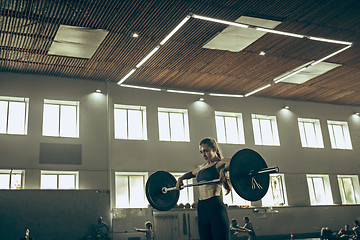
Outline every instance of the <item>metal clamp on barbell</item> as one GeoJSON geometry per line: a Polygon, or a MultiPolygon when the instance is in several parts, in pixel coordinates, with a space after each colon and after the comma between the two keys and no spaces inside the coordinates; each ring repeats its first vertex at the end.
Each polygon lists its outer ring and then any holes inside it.
{"type": "MultiPolygon", "coordinates": [[[[269,174],[279,172],[279,167],[268,167],[265,161],[260,154],[253,150],[249,149],[243,149],[235,153],[230,162],[229,169],[229,179],[233,188],[238,195],[244,199],[250,201],[257,201],[264,197],[269,187],[270,181],[269,174]]],[[[177,181],[173,175],[165,171],[157,171],[148,178],[146,185],[146,196],[151,206],[158,210],[163,211],[169,210],[175,206],[179,198],[179,191],[175,191],[177,181]]],[[[221,179],[216,179],[214,180],[201,182],[193,184],[181,185],[180,190],[186,187],[198,186],[215,183],[219,183],[221,179]]]]}

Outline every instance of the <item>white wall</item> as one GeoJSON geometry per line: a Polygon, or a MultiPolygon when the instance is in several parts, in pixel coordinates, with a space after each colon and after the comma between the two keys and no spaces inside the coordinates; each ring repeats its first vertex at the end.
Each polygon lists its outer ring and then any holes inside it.
{"type": "MultiPolygon", "coordinates": [[[[220,145],[225,157],[230,157],[237,151],[243,148],[252,148],[263,156],[269,166],[278,166],[285,177],[289,205],[296,207],[310,207],[305,173],[329,173],[335,205],[341,203],[336,177],[337,174],[359,174],[360,164],[360,118],[351,115],[360,111],[360,106],[346,106],[254,97],[242,98],[229,98],[205,96],[205,103],[197,102],[199,96],[125,88],[112,83],[34,75],[0,72],[0,96],[30,97],[29,131],[27,136],[0,135],[0,169],[25,169],[25,189],[40,188],[40,170],[80,170],[80,189],[105,189],[111,192],[111,207],[114,201],[114,171],[143,171],[151,173],[158,170],[165,170],[171,172],[184,172],[194,168],[203,161],[198,153],[198,144],[203,137],[216,137],[214,111],[239,112],[243,114],[246,144],[242,145],[220,145]],[[41,135],[43,98],[61,100],[73,100],[80,101],[80,138],[76,139],[45,137],[41,135]],[[113,104],[142,105],[147,107],[148,141],[124,140],[115,140],[113,132],[113,104]],[[159,142],[158,137],[157,107],[180,108],[188,109],[190,125],[190,142],[181,143],[167,142],[159,142]],[[73,143],[82,144],[82,165],[39,164],[39,143],[73,143]],[[281,146],[255,146],[253,137],[251,119],[251,113],[277,116],[281,146]],[[321,149],[301,148],[297,122],[297,117],[320,119],[325,148],[321,149]],[[348,121],[353,150],[331,150],[326,120],[348,121]],[[280,110],[286,105],[290,106],[290,111],[280,110]],[[93,92],[99,88],[103,90],[101,94],[93,92]]],[[[300,217],[298,210],[287,210],[288,214],[297,214],[298,224],[306,220],[306,215],[300,217]]],[[[352,215],[347,223],[351,223],[359,209],[356,205],[352,215]]],[[[329,220],[333,214],[329,212],[326,215],[329,220]]],[[[283,234],[280,230],[275,233],[283,234]]]]}

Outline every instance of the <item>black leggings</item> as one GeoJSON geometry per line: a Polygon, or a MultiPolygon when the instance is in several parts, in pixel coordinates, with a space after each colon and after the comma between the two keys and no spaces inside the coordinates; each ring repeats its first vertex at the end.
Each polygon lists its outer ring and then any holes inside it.
{"type": "Polygon", "coordinates": [[[216,196],[209,199],[203,200],[199,200],[197,209],[198,213],[198,223],[199,235],[201,240],[229,240],[230,238],[229,220],[225,205],[223,203],[220,197],[216,196]]]}

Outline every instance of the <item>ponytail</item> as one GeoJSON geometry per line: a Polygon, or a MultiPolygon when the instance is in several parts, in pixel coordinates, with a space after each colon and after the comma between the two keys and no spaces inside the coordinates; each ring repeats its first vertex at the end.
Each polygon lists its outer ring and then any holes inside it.
{"type": "MultiPolygon", "coordinates": [[[[210,148],[215,149],[216,149],[216,153],[217,157],[221,160],[223,159],[223,156],[218,144],[216,140],[212,138],[204,138],[200,143],[199,145],[204,144],[208,145],[210,148]]],[[[226,191],[226,196],[231,190],[231,186],[228,179],[222,182],[222,184],[223,186],[226,191]]]]}

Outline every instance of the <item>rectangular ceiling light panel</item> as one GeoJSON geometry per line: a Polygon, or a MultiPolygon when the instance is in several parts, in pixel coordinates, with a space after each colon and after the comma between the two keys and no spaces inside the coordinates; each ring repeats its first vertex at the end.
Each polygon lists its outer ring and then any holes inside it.
{"type": "MultiPolygon", "coordinates": [[[[325,62],[321,62],[317,64],[312,66],[307,67],[306,69],[292,76],[287,78],[281,82],[291,83],[296,84],[302,84],[310,80],[327,72],[333,69],[341,66],[341,64],[337,64],[325,62]]],[[[275,79],[275,80],[280,78],[294,71],[293,69],[292,71],[291,71],[280,76],[275,79]]]]}
{"type": "MultiPolygon", "coordinates": [[[[244,49],[263,36],[267,32],[263,32],[250,28],[242,28],[233,26],[229,26],[207,43],[203,47],[203,48],[219,50],[225,50],[233,52],[239,52],[244,49]]],[[[242,16],[235,21],[236,22],[256,26],[265,27],[263,28],[273,29],[282,22],[277,21],[269,20],[258,18],[242,16]]]]}
{"type": "Polygon", "coordinates": [[[50,55],[55,55],[72,57],[81,58],[91,58],[107,35],[108,31],[101,29],[95,29],[83,27],[70,26],[64,25],[60,25],[56,35],[48,53],[50,55]]]}

